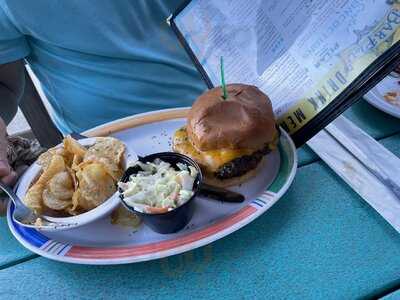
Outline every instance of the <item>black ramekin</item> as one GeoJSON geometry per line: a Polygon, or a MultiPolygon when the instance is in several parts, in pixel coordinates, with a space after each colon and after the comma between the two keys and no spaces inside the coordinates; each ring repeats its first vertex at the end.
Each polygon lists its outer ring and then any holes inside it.
{"type": "MultiPolygon", "coordinates": [[[[153,214],[136,211],[135,209],[124,201],[123,191],[119,187],[119,195],[122,203],[130,212],[134,213],[140,217],[146,225],[147,225],[153,230],[159,233],[165,234],[177,232],[186,226],[192,218],[194,212],[195,206],[194,200],[200,188],[202,181],[202,174],[199,165],[192,159],[182,154],[171,152],[162,152],[149,155],[144,157],[140,157],[139,160],[144,163],[148,162],[152,162],[157,158],[162,160],[171,164],[171,166],[176,168],[177,163],[183,163],[189,166],[193,166],[199,172],[195,180],[193,188],[193,196],[186,202],[182,205],[172,210],[165,213],[153,214]]],[[[121,179],[121,182],[127,183],[131,175],[137,173],[142,170],[138,165],[127,169],[121,179]]]]}

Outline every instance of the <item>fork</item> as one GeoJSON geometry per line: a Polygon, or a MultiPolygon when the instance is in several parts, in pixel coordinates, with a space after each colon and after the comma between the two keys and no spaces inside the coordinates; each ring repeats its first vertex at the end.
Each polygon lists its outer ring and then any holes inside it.
{"type": "Polygon", "coordinates": [[[37,214],[26,206],[22,201],[14,192],[11,188],[0,182],[0,189],[7,194],[14,204],[15,208],[12,214],[12,219],[21,226],[38,229],[53,230],[57,230],[66,229],[69,227],[78,225],[75,223],[59,222],[55,222],[50,220],[45,216],[37,214]],[[35,224],[38,219],[42,220],[39,224],[35,224]]]}

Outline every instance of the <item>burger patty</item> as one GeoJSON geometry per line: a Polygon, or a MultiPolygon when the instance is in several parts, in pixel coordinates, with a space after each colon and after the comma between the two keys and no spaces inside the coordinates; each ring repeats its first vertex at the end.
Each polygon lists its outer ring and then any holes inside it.
{"type": "Polygon", "coordinates": [[[255,169],[259,163],[265,155],[271,152],[271,151],[268,145],[261,150],[259,150],[250,155],[246,155],[236,158],[231,161],[224,164],[220,167],[218,169],[214,174],[215,177],[221,180],[228,179],[235,177],[239,177],[243,175],[249,171],[255,169]]]}

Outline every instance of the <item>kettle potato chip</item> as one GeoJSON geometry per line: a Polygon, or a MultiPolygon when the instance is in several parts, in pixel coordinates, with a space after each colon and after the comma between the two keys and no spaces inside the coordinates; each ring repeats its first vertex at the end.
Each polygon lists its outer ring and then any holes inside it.
{"type": "Polygon", "coordinates": [[[116,190],[116,185],[114,180],[106,171],[103,165],[99,163],[91,163],[86,165],[76,174],[79,182],[79,192],[80,190],[79,206],[85,209],[89,210],[99,205],[104,202],[104,200],[108,198],[114,194],[116,190]]]}
{"type": "Polygon", "coordinates": [[[102,164],[104,168],[111,177],[116,181],[117,181],[122,177],[123,173],[123,171],[121,167],[117,165],[112,162],[107,158],[103,157],[96,157],[92,155],[93,156],[87,156],[87,157],[83,164],[98,163],[102,164]]]}
{"type": "Polygon", "coordinates": [[[81,194],[79,190],[80,189],[76,189],[73,195],[71,201],[72,199],[72,206],[68,211],[69,214],[73,215],[77,215],[78,213],[78,211],[79,205],[81,201],[81,194]]]}
{"type": "Polygon", "coordinates": [[[43,211],[43,207],[42,194],[45,187],[43,184],[35,184],[30,188],[25,196],[24,201],[25,205],[30,208],[37,213],[41,213],[43,211]]]}
{"type": "Polygon", "coordinates": [[[53,178],[52,177],[48,183],[48,188],[52,195],[57,198],[63,200],[71,199],[73,194],[75,190],[73,181],[70,175],[67,170],[56,174],[53,178]]]}
{"type": "Polygon", "coordinates": [[[120,205],[112,212],[111,217],[111,224],[115,225],[119,225],[125,227],[129,227],[135,230],[136,230],[140,227],[141,223],[141,218],[136,215],[131,213],[121,205],[120,205]]]}
{"type": "Polygon", "coordinates": [[[63,200],[59,198],[58,198],[53,194],[49,188],[45,188],[43,191],[42,196],[43,202],[45,206],[49,208],[57,211],[66,209],[67,207],[71,206],[71,201],[67,200],[63,200]]]}
{"type": "Polygon", "coordinates": [[[73,183],[74,191],[77,190],[78,186],[78,182],[76,176],[76,174],[71,168],[67,167],[67,171],[71,177],[73,183]]]}
{"type": "Polygon", "coordinates": [[[96,139],[96,143],[88,149],[88,150],[85,154],[84,161],[91,160],[90,158],[96,157],[97,158],[104,158],[108,160],[113,164],[117,166],[121,165],[122,157],[125,151],[125,145],[120,141],[115,138],[109,137],[100,137],[96,139]]]}
{"type": "Polygon", "coordinates": [[[44,170],[42,174],[39,178],[37,182],[37,184],[45,184],[50,181],[52,177],[53,177],[58,173],[62,172],[66,170],[66,166],[63,157],[59,155],[54,155],[52,158],[50,163],[48,167],[44,170]]]}
{"type": "Polygon", "coordinates": [[[84,158],[77,155],[74,155],[73,158],[72,162],[71,167],[72,170],[77,171],[79,170],[79,166],[83,159],[84,158]]]}
{"type": "Polygon", "coordinates": [[[64,150],[64,148],[52,148],[47,151],[41,154],[38,159],[37,163],[44,169],[47,169],[54,155],[58,155],[62,156],[66,164],[69,165],[71,164],[73,157],[72,153],[70,153],[64,150]]]}
{"type": "Polygon", "coordinates": [[[65,151],[72,153],[73,155],[77,155],[78,157],[83,158],[87,150],[75,140],[72,137],[68,136],[63,141],[65,151]]]}
{"type": "Polygon", "coordinates": [[[125,151],[125,147],[123,143],[115,138],[109,137],[101,137],[96,139],[96,143],[89,148],[84,157],[83,162],[98,162],[104,165],[107,172],[112,176],[114,180],[118,181],[121,177],[123,173],[121,166],[122,157],[125,151]]]}
{"type": "Polygon", "coordinates": [[[55,153],[54,149],[50,149],[40,155],[37,162],[43,169],[47,169],[47,168],[50,164],[51,160],[55,153]]]}

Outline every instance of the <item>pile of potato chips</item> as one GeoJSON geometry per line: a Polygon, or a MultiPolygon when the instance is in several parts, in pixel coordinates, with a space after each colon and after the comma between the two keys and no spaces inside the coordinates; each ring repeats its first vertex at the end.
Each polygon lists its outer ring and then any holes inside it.
{"type": "Polygon", "coordinates": [[[24,199],[25,204],[39,214],[76,215],[90,210],[98,206],[115,193],[117,182],[123,174],[123,168],[122,163],[125,150],[125,145],[120,141],[114,138],[108,137],[97,138],[95,144],[87,147],[80,145],[77,141],[70,137],[66,137],[63,142],[63,147],[55,148],[50,149],[39,157],[38,163],[42,168],[42,173],[35,183],[29,189],[24,199]]]}

